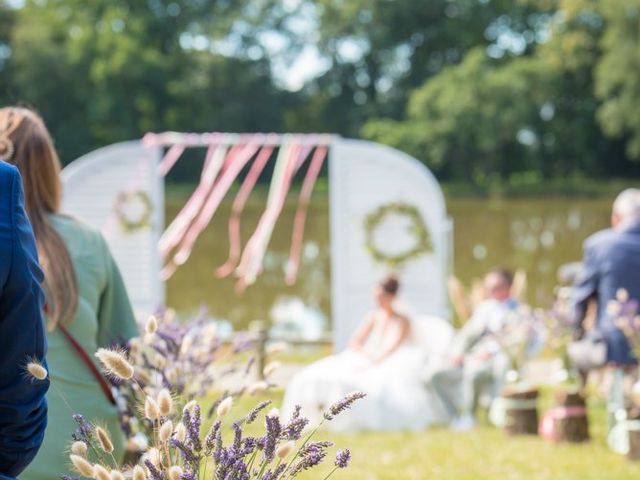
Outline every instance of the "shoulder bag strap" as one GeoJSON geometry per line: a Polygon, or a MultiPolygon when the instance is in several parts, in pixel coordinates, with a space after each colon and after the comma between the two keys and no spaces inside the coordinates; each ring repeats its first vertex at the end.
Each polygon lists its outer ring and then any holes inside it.
{"type": "Polygon", "coordinates": [[[110,386],[103,375],[97,368],[87,353],[78,342],[68,331],[63,325],[56,325],[79,357],[93,375],[100,386],[107,400],[113,405],[117,405],[110,386]]]}

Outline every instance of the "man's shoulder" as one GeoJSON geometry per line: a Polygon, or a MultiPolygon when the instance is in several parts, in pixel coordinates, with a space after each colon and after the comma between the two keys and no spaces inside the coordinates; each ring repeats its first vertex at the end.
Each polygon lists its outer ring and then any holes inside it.
{"type": "Polygon", "coordinates": [[[0,161],[0,286],[3,284],[10,260],[12,248],[13,226],[13,216],[12,214],[14,202],[14,194],[16,178],[18,178],[18,172],[15,167],[1,160],[0,161]]]}
{"type": "Polygon", "coordinates": [[[605,229],[597,232],[588,237],[584,242],[584,246],[585,250],[590,249],[594,249],[605,248],[613,243],[615,243],[619,236],[617,232],[612,229],[605,229]]]}
{"type": "Polygon", "coordinates": [[[18,169],[14,166],[5,162],[5,161],[0,160],[0,194],[5,195],[10,195],[12,191],[11,187],[13,183],[18,175],[18,169]]]}
{"type": "Polygon", "coordinates": [[[19,176],[17,168],[1,160],[0,161],[0,224],[7,228],[12,223],[11,218],[15,195],[15,187],[16,181],[19,176]]]}

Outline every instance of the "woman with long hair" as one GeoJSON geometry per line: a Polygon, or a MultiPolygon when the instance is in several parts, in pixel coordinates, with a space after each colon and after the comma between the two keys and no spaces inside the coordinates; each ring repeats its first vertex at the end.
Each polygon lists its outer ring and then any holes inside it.
{"type": "Polygon", "coordinates": [[[45,274],[44,287],[46,294],[45,312],[47,325],[49,375],[53,386],[48,395],[49,409],[49,422],[41,450],[22,478],[35,480],[55,478],[67,471],[68,457],[64,447],[77,427],[72,415],[81,411],[89,422],[99,419],[110,432],[114,446],[113,456],[120,461],[124,454],[124,439],[119,427],[118,414],[107,384],[93,366],[93,354],[98,348],[121,344],[138,334],[133,311],[119,271],[101,234],[83,223],[60,212],[62,191],[59,160],[50,135],[43,121],[34,111],[23,108],[10,107],[0,109],[0,135],[11,147],[4,160],[17,166],[23,178],[26,210],[33,227],[41,264],[45,274]]]}

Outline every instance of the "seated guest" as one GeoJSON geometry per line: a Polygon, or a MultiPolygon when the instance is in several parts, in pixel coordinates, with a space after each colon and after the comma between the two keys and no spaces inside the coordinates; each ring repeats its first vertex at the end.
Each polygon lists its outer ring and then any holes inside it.
{"type": "Polygon", "coordinates": [[[397,430],[422,429],[432,422],[426,390],[422,387],[419,376],[424,354],[414,343],[411,321],[396,309],[394,302],[399,291],[399,281],[393,277],[388,277],[376,287],[374,293],[377,306],[365,319],[353,336],[348,349],[341,353],[321,360],[306,368],[293,378],[287,388],[283,404],[283,413],[288,416],[296,405],[300,405],[305,413],[313,420],[319,420],[323,410],[345,395],[355,390],[365,392],[368,396],[358,403],[348,415],[337,418],[329,427],[339,430],[397,430]]]}
{"type": "Polygon", "coordinates": [[[48,393],[49,422],[40,452],[21,478],[32,480],[55,479],[68,470],[68,456],[64,446],[69,440],[76,427],[71,414],[82,413],[88,421],[98,421],[109,429],[115,447],[114,458],[122,460],[124,453],[124,439],[119,427],[118,412],[106,383],[89,366],[98,348],[125,341],[138,334],[131,306],[122,279],[105,241],[99,232],[70,217],[60,213],[61,195],[60,164],[50,136],[41,118],[31,110],[20,108],[1,108],[0,113],[0,136],[4,133],[13,145],[13,153],[6,160],[18,167],[23,178],[27,212],[32,224],[44,273],[44,285],[47,296],[45,310],[48,329],[48,360],[51,383],[57,387],[48,393]],[[55,392],[64,392],[64,400],[55,392]]]}
{"type": "MultiPolygon", "coordinates": [[[[44,363],[46,344],[43,311],[44,296],[41,288],[42,274],[39,265],[34,237],[25,212],[21,178],[16,168],[0,160],[0,480],[11,480],[18,476],[35,456],[42,442],[47,421],[47,409],[45,394],[49,385],[48,378],[35,381],[25,374],[25,364],[33,360],[44,363]]],[[[0,158],[6,158],[13,148],[7,138],[0,132],[0,158]]]]}
{"type": "Polygon", "coordinates": [[[480,395],[487,389],[496,389],[506,372],[508,363],[495,336],[512,320],[519,304],[512,298],[511,291],[513,279],[511,272],[503,269],[495,269],[488,273],[484,280],[484,287],[487,298],[477,306],[472,316],[454,338],[449,357],[439,366],[426,374],[426,382],[429,389],[438,397],[453,421],[452,427],[462,430],[472,428],[475,424],[475,415],[480,395]],[[457,393],[462,385],[462,397],[457,393]]]}

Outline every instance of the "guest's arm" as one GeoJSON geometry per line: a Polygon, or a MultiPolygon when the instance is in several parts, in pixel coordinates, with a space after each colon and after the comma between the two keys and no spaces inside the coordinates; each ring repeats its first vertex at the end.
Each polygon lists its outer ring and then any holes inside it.
{"type": "Polygon", "coordinates": [[[356,351],[361,351],[370,335],[374,325],[374,314],[369,314],[361,326],[360,325],[353,335],[349,343],[349,348],[356,351]]]}
{"type": "Polygon", "coordinates": [[[483,336],[486,330],[487,322],[487,316],[491,313],[487,303],[481,303],[476,309],[473,315],[465,324],[455,336],[451,349],[450,356],[452,363],[458,364],[462,364],[464,356],[472,349],[483,336]]]}
{"type": "Polygon", "coordinates": [[[577,336],[581,335],[583,331],[582,325],[587,313],[590,301],[597,296],[599,279],[598,259],[595,250],[592,246],[585,244],[582,268],[574,284],[572,291],[572,302],[574,310],[574,326],[577,336]]]}
{"type": "Polygon", "coordinates": [[[10,203],[10,208],[0,221],[0,257],[7,262],[6,276],[0,280],[0,478],[11,478],[19,475],[35,456],[43,440],[47,416],[45,394],[49,385],[48,379],[37,381],[28,378],[24,372],[27,361],[34,359],[44,363],[46,343],[43,319],[43,293],[40,285],[43,277],[38,264],[37,252],[32,231],[24,210],[21,181],[16,169],[10,184],[10,194],[0,200],[10,203]]]}

